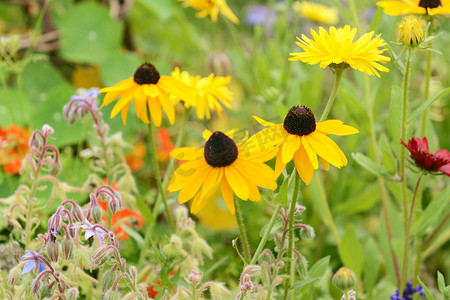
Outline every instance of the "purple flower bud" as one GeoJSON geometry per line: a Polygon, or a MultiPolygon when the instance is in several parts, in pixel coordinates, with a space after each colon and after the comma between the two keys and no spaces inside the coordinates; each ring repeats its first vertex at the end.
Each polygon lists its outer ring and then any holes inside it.
{"type": "Polygon", "coordinates": [[[51,217],[50,218],[48,223],[48,227],[51,228],[51,231],[58,230],[62,227],[61,226],[62,219],[59,213],[57,212],[51,217]]]}
{"type": "Polygon", "coordinates": [[[199,284],[202,278],[199,271],[195,270],[191,270],[190,274],[188,276],[188,280],[195,286],[199,284]]]}

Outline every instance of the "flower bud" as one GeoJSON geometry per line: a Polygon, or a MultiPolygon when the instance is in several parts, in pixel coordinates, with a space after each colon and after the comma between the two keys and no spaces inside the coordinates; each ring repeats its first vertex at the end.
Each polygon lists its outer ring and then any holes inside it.
{"type": "Polygon", "coordinates": [[[220,283],[212,282],[210,289],[212,299],[220,299],[224,298],[221,296],[224,295],[231,296],[231,292],[227,289],[223,283],[220,283]]]}
{"type": "Polygon", "coordinates": [[[102,279],[102,284],[101,289],[103,294],[104,294],[109,290],[111,289],[116,278],[114,271],[110,270],[109,270],[105,272],[102,279]]]}
{"type": "Polygon", "coordinates": [[[115,214],[120,207],[121,207],[121,203],[116,199],[114,199],[114,198],[110,200],[108,204],[109,204],[109,207],[113,215],[114,214],[115,214]]]}
{"type": "Polygon", "coordinates": [[[79,222],[83,222],[83,221],[85,218],[82,210],[80,206],[78,205],[73,205],[73,206],[71,210],[71,214],[73,217],[75,221],[79,222]]]}
{"type": "Polygon", "coordinates": [[[162,249],[163,254],[164,254],[168,260],[173,260],[177,259],[180,254],[180,250],[179,249],[174,243],[172,243],[165,245],[162,249]]]}
{"type": "Polygon", "coordinates": [[[133,284],[136,285],[138,272],[136,267],[134,266],[130,266],[129,271],[129,272],[133,279],[133,284]]]}
{"type": "Polygon", "coordinates": [[[195,270],[191,270],[190,274],[188,276],[188,280],[195,286],[199,284],[201,282],[202,276],[201,276],[199,271],[195,270]]]}
{"type": "Polygon", "coordinates": [[[121,299],[121,297],[119,293],[115,291],[111,290],[107,291],[104,295],[104,298],[102,299],[109,300],[117,300],[121,299]]]}
{"type": "Polygon", "coordinates": [[[109,256],[109,254],[111,250],[106,248],[108,246],[103,246],[105,247],[98,248],[92,255],[91,259],[93,263],[97,265],[101,265],[108,260],[109,256]]]}
{"type": "Polygon", "coordinates": [[[60,172],[62,166],[59,160],[56,159],[52,161],[49,166],[49,171],[50,175],[55,176],[60,172]]]}
{"type": "Polygon", "coordinates": [[[401,41],[405,44],[410,46],[414,46],[421,43],[424,37],[423,30],[419,21],[419,20],[413,17],[412,17],[404,19],[399,25],[400,35],[400,37],[401,41]]]}
{"type": "Polygon", "coordinates": [[[75,300],[79,298],[79,292],[77,288],[73,287],[71,288],[69,288],[67,292],[67,296],[69,300],[75,300]]]}
{"type": "Polygon", "coordinates": [[[10,270],[8,276],[8,280],[7,282],[9,287],[14,287],[17,282],[17,281],[21,274],[23,265],[19,265],[21,264],[18,265],[10,270]]]}
{"type": "Polygon", "coordinates": [[[332,280],[333,284],[342,291],[344,292],[349,290],[354,287],[357,281],[357,278],[354,272],[349,269],[345,267],[342,267],[333,275],[332,280]]]}
{"type": "Polygon", "coordinates": [[[99,223],[101,219],[102,215],[102,208],[98,205],[96,205],[91,208],[91,213],[94,223],[99,223]]]}
{"type": "Polygon", "coordinates": [[[54,282],[43,286],[42,287],[40,290],[40,295],[39,293],[40,298],[38,299],[45,299],[50,298],[53,294],[53,288],[54,282]]]}
{"type": "Polygon", "coordinates": [[[72,257],[73,247],[73,242],[69,239],[64,239],[61,244],[62,251],[62,255],[63,259],[68,260],[72,257]]]}
{"type": "Polygon", "coordinates": [[[42,128],[42,130],[45,136],[46,135],[53,134],[55,132],[53,128],[49,125],[48,124],[44,124],[42,128]]]}
{"type": "Polygon", "coordinates": [[[39,277],[34,280],[33,279],[32,286],[32,293],[36,295],[38,293],[40,286],[40,279],[39,277]]]}
{"type": "Polygon", "coordinates": [[[34,147],[34,148],[39,149],[40,145],[40,141],[34,133],[31,138],[29,140],[29,145],[30,149],[34,147]]]}
{"type": "Polygon", "coordinates": [[[50,218],[48,222],[48,229],[49,227],[52,231],[56,231],[60,230],[61,226],[62,219],[60,214],[57,212],[51,217],[50,218]]]}
{"type": "Polygon", "coordinates": [[[56,262],[58,261],[60,248],[59,243],[50,239],[50,240],[47,244],[46,248],[48,257],[49,257],[52,262],[56,262]]]}

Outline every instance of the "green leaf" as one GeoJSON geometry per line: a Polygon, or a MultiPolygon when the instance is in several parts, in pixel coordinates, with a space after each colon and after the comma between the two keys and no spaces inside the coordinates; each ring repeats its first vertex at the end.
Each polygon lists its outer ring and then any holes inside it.
{"type": "Polygon", "coordinates": [[[145,218],[148,224],[152,225],[155,223],[155,219],[153,215],[141,196],[137,195],[136,198],[136,205],[139,210],[145,218]]]}
{"type": "MultiPolygon", "coordinates": [[[[86,63],[97,64],[108,59],[111,55],[119,50],[122,38],[122,28],[121,24],[110,17],[107,7],[98,4],[93,2],[85,2],[75,5],[67,11],[66,15],[62,17],[58,25],[61,32],[60,44],[62,57],[69,61],[80,63],[86,63]]],[[[111,60],[110,63],[115,64],[111,60]]]]}
{"type": "Polygon", "coordinates": [[[447,187],[436,197],[432,201],[426,208],[418,220],[413,227],[412,234],[415,235],[422,235],[426,229],[430,227],[435,225],[441,221],[444,215],[450,211],[450,187],[447,187]]]}
{"type": "Polygon", "coordinates": [[[408,124],[424,112],[436,101],[445,95],[450,92],[450,87],[440,91],[440,92],[433,96],[421,105],[412,113],[408,119],[408,124]]]}
{"type": "Polygon", "coordinates": [[[350,269],[356,274],[359,279],[360,277],[363,264],[363,251],[362,246],[358,238],[357,239],[356,231],[353,225],[349,224],[347,228],[338,251],[341,259],[344,265],[350,269]]]}
{"type": "Polygon", "coordinates": [[[342,203],[338,203],[332,211],[337,214],[350,215],[367,211],[379,202],[378,185],[374,184],[375,185],[369,185],[364,191],[355,193],[354,195],[350,196],[346,202],[342,203]]]}
{"type": "Polygon", "coordinates": [[[317,278],[310,278],[299,281],[297,281],[291,288],[296,292],[294,293],[298,293],[302,288],[306,288],[310,286],[314,283],[320,279],[321,278],[315,277],[317,278]]]}
{"type": "Polygon", "coordinates": [[[388,173],[393,175],[396,174],[397,170],[397,163],[394,156],[388,141],[386,135],[383,134],[380,138],[379,145],[380,143],[380,150],[382,153],[383,161],[383,165],[385,169],[386,169],[388,173]]]}
{"type": "Polygon", "coordinates": [[[363,269],[363,275],[365,290],[368,294],[371,294],[376,282],[377,277],[380,265],[380,261],[379,250],[377,245],[373,238],[369,238],[366,245],[365,250],[364,262],[363,269]]]}
{"type": "Polygon", "coordinates": [[[359,153],[352,153],[352,157],[356,160],[356,162],[366,169],[371,172],[375,175],[391,181],[397,181],[396,177],[393,176],[388,173],[385,168],[381,166],[374,162],[374,161],[363,154],[358,152],[359,153]]]}
{"type": "Polygon", "coordinates": [[[444,295],[444,291],[446,286],[445,285],[445,280],[443,275],[438,271],[437,273],[439,274],[437,274],[438,280],[438,286],[441,293],[442,294],[444,295]]]}
{"type": "Polygon", "coordinates": [[[395,150],[399,149],[400,139],[401,139],[402,119],[402,106],[403,108],[402,99],[402,89],[397,86],[392,86],[391,96],[389,110],[389,130],[391,134],[393,143],[398,144],[395,150]]]}
{"type": "Polygon", "coordinates": [[[424,283],[422,282],[420,278],[418,278],[419,283],[420,283],[424,290],[426,298],[429,300],[435,300],[435,298],[431,293],[424,283]]]}
{"type": "Polygon", "coordinates": [[[322,278],[322,276],[324,276],[329,265],[330,260],[330,256],[326,256],[318,261],[313,265],[309,271],[308,275],[308,279],[313,278],[322,278]]]}
{"type": "Polygon", "coordinates": [[[139,246],[143,246],[144,244],[144,240],[140,234],[138,232],[131,228],[126,226],[121,226],[122,230],[124,231],[136,241],[139,246]]]}
{"type": "Polygon", "coordinates": [[[290,180],[289,180],[292,175],[288,176],[290,177],[285,178],[279,190],[279,192],[276,196],[274,202],[277,203],[275,204],[280,203],[284,205],[287,204],[288,190],[288,185],[290,180]]]}

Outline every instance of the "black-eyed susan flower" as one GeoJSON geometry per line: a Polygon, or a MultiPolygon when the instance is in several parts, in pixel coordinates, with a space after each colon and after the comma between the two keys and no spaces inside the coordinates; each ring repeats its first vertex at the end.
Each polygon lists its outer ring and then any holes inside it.
{"type": "Polygon", "coordinates": [[[318,34],[315,30],[311,29],[313,39],[310,39],[303,34],[301,39],[297,37],[298,40],[297,45],[303,48],[304,52],[294,53],[289,54],[293,56],[288,60],[295,61],[300,60],[312,65],[319,63],[321,68],[325,68],[329,66],[333,68],[345,68],[349,66],[362,72],[380,77],[378,71],[388,72],[390,70],[379,63],[390,62],[390,58],[382,55],[385,50],[379,48],[387,44],[381,39],[379,35],[372,39],[374,32],[366,33],[354,42],[353,40],[356,34],[356,28],[351,29],[349,25],[337,29],[331,25],[329,34],[324,28],[320,27],[318,34]]]}
{"type": "Polygon", "coordinates": [[[298,173],[306,185],[309,185],[313,177],[314,169],[318,169],[320,159],[326,171],[329,170],[329,163],[338,168],[347,165],[347,159],[337,144],[328,137],[329,134],[340,135],[349,135],[358,133],[358,130],[348,125],[343,125],[343,122],[338,120],[328,120],[317,123],[313,112],[308,108],[304,106],[294,106],[288,112],[282,124],[276,124],[254,117],[260,124],[267,127],[251,137],[246,144],[256,145],[262,149],[272,149],[274,146],[277,150],[275,172],[277,177],[281,174],[287,164],[293,159],[298,173]]]}
{"type": "Polygon", "coordinates": [[[208,77],[192,76],[186,71],[181,72],[179,68],[175,68],[171,75],[174,78],[179,80],[187,86],[190,91],[189,95],[183,99],[186,107],[195,107],[197,116],[200,119],[204,119],[205,115],[207,119],[211,118],[211,111],[216,111],[220,118],[222,116],[222,108],[221,103],[226,107],[230,109],[231,107],[230,103],[233,99],[233,95],[226,85],[231,81],[231,77],[214,76],[214,74],[210,74],[208,77]]]}
{"type": "Polygon", "coordinates": [[[407,17],[402,20],[399,24],[399,32],[400,40],[405,44],[410,46],[414,46],[420,44],[424,37],[423,29],[420,23],[419,19],[412,17],[407,17]]]}
{"type": "Polygon", "coordinates": [[[276,149],[272,147],[267,151],[261,151],[257,149],[249,149],[244,142],[238,146],[232,139],[234,132],[232,131],[225,133],[218,131],[213,133],[207,130],[202,134],[206,141],[203,148],[186,147],[173,150],[171,156],[183,162],[174,173],[168,188],[169,192],[179,191],[178,202],[184,203],[192,199],[191,212],[195,214],[199,212],[220,187],[223,198],[230,212],[234,215],[235,211],[234,200],[234,193],[242,200],[260,201],[261,197],[258,187],[274,190],[277,186],[274,171],[263,162],[275,157],[276,149]]]}
{"type": "Polygon", "coordinates": [[[226,0],[177,0],[181,2],[183,7],[191,7],[199,11],[194,15],[198,18],[203,18],[209,16],[213,22],[216,22],[218,17],[219,12],[235,24],[239,24],[239,19],[235,15],[229,7],[226,2],[226,0]]]}
{"type": "Polygon", "coordinates": [[[158,127],[161,125],[162,117],[162,110],[164,110],[168,117],[170,123],[173,124],[175,120],[175,116],[174,103],[168,98],[172,94],[181,95],[188,92],[185,86],[175,79],[170,76],[161,76],[155,67],[149,63],[143,63],[136,71],[133,77],[123,80],[111,87],[101,89],[99,93],[106,93],[101,107],[106,106],[113,102],[116,98],[120,97],[113,109],[111,113],[111,118],[115,117],[121,111],[122,122],[126,125],[126,119],[131,102],[133,102],[136,110],[137,117],[148,125],[149,121],[147,110],[149,111],[154,124],[158,127]]]}
{"type": "Polygon", "coordinates": [[[339,16],[337,8],[328,6],[318,3],[307,1],[303,1],[301,2],[297,1],[292,4],[293,11],[300,15],[302,17],[313,22],[331,25],[338,23],[339,19],[339,16]]]}
{"type": "Polygon", "coordinates": [[[396,1],[392,0],[390,1],[378,1],[377,5],[383,8],[386,14],[394,16],[406,14],[420,14],[439,15],[450,14],[450,0],[400,0],[396,1]]]}

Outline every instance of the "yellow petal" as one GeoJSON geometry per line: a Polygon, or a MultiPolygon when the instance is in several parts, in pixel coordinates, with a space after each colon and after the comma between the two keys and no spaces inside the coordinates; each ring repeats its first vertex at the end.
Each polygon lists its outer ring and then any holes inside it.
{"type": "Polygon", "coordinates": [[[276,159],[275,174],[277,178],[278,178],[285,168],[286,164],[285,165],[282,161],[282,148],[279,148],[276,159]]]}
{"type": "Polygon", "coordinates": [[[170,182],[168,188],[168,192],[174,192],[179,190],[185,186],[191,177],[195,177],[199,174],[203,174],[210,166],[203,160],[193,160],[195,161],[190,161],[183,164],[178,167],[173,174],[170,182]]]}
{"type": "Polygon", "coordinates": [[[126,120],[130,104],[131,104],[131,102],[127,102],[129,103],[127,104],[122,108],[121,113],[121,117],[124,125],[126,126],[126,120]]]}
{"type": "Polygon", "coordinates": [[[294,154],[299,148],[301,144],[301,140],[299,136],[291,134],[289,134],[286,139],[282,147],[282,160],[283,164],[286,164],[292,160],[294,154]]]}
{"type": "Polygon", "coordinates": [[[276,124],[262,119],[256,116],[253,116],[254,119],[260,124],[266,127],[270,127],[276,125],[276,124]]]}
{"type": "Polygon", "coordinates": [[[258,163],[246,161],[241,159],[237,159],[233,164],[240,173],[244,177],[254,184],[261,187],[273,190],[276,189],[277,185],[274,171],[268,166],[263,163],[258,163]]]}
{"type": "Polygon", "coordinates": [[[311,163],[314,168],[314,169],[318,169],[318,161],[317,156],[313,149],[311,147],[306,136],[302,136],[302,145],[306,152],[311,163]]]}
{"type": "Polygon", "coordinates": [[[170,100],[168,96],[165,92],[161,91],[160,94],[159,99],[162,106],[168,117],[170,124],[173,125],[175,120],[175,110],[173,105],[170,100]]]}
{"type": "Polygon", "coordinates": [[[135,89],[130,89],[126,91],[115,105],[111,113],[111,118],[114,118],[122,109],[125,105],[129,104],[133,96],[135,89]]]}
{"type": "Polygon", "coordinates": [[[303,146],[303,144],[298,151],[294,154],[294,162],[298,173],[305,184],[308,185],[310,184],[314,173],[314,169],[311,163],[303,146]]]}
{"type": "Polygon", "coordinates": [[[162,115],[161,106],[158,98],[148,98],[148,106],[150,111],[151,117],[156,127],[159,127],[161,124],[162,119],[162,115]]]}
{"type": "Polygon", "coordinates": [[[343,122],[339,120],[326,120],[326,121],[318,123],[317,123],[316,127],[316,131],[318,131],[326,135],[331,134],[342,136],[347,135],[355,134],[359,132],[357,129],[351,126],[347,125],[343,125],[343,122]]]}
{"type": "Polygon", "coordinates": [[[178,160],[195,160],[201,158],[204,154],[203,155],[204,150],[201,148],[187,147],[183,147],[181,148],[175,149],[170,152],[170,156],[178,160]]]}
{"type": "Polygon", "coordinates": [[[207,179],[206,176],[209,172],[208,171],[200,173],[195,171],[194,175],[190,176],[186,182],[186,184],[181,190],[179,194],[178,199],[179,203],[184,203],[190,200],[199,190],[202,184],[204,184],[207,179]]]}
{"type": "Polygon", "coordinates": [[[145,95],[150,97],[155,98],[159,97],[160,93],[160,91],[156,85],[154,84],[145,84],[143,85],[142,86],[142,90],[145,95]]]}
{"type": "Polygon", "coordinates": [[[221,190],[223,198],[228,208],[232,215],[236,215],[235,214],[234,195],[232,190],[226,178],[226,176],[222,176],[221,185],[221,190]]]}
{"type": "Polygon", "coordinates": [[[130,78],[123,80],[119,82],[113,86],[100,89],[99,93],[109,92],[114,91],[122,91],[134,86],[138,86],[139,85],[135,82],[134,81],[133,77],[130,77],[130,78]]]}
{"type": "Polygon", "coordinates": [[[207,140],[209,139],[212,134],[212,132],[210,130],[206,129],[202,132],[204,133],[202,134],[204,139],[207,140]]]}
{"type": "Polygon", "coordinates": [[[307,138],[313,150],[320,156],[336,167],[341,168],[342,166],[341,159],[333,146],[334,142],[330,138],[319,132],[315,131],[308,135],[307,134],[307,138]]]}
{"type": "Polygon", "coordinates": [[[321,157],[319,157],[321,162],[322,162],[323,165],[325,170],[328,171],[329,169],[329,163],[321,157]]]}
{"type": "Polygon", "coordinates": [[[100,109],[104,107],[105,106],[109,105],[111,103],[123,93],[123,91],[110,91],[112,92],[107,92],[107,93],[104,98],[103,101],[102,105],[101,105],[100,109]]]}
{"type": "Polygon", "coordinates": [[[234,165],[230,165],[226,167],[225,168],[225,172],[227,180],[235,194],[241,199],[244,200],[248,199],[249,192],[249,188],[246,183],[245,185],[245,180],[240,174],[233,166],[234,165]]]}

